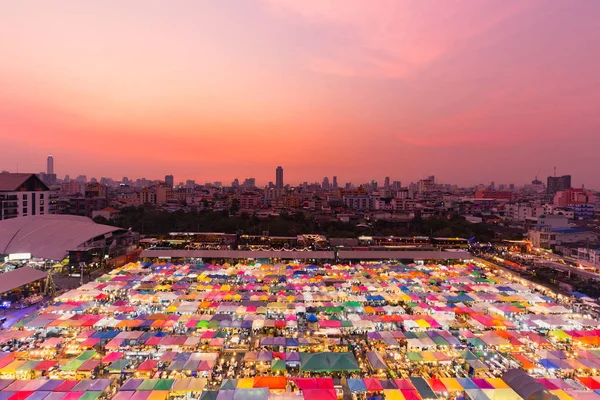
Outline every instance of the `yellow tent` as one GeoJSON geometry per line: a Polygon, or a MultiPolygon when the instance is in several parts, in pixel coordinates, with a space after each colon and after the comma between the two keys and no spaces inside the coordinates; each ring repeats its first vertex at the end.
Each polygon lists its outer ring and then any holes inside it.
{"type": "Polygon", "coordinates": [[[388,400],[405,400],[405,398],[400,390],[396,389],[385,389],[384,391],[385,399],[388,400]]]}
{"type": "Polygon", "coordinates": [[[241,378],[238,380],[237,387],[238,388],[253,388],[254,386],[254,378],[241,378]]]}
{"type": "Polygon", "coordinates": [[[457,391],[463,391],[464,389],[460,383],[454,378],[440,378],[440,380],[448,390],[448,391],[452,392],[457,391]]]}
{"type": "Polygon", "coordinates": [[[557,389],[559,390],[551,390],[550,392],[559,398],[559,400],[575,400],[563,390],[561,389],[557,389]]]}

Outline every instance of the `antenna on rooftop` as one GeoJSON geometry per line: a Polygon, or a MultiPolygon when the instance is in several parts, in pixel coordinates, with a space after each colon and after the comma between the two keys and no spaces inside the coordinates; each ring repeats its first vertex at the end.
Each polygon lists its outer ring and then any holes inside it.
{"type": "Polygon", "coordinates": [[[556,177],[556,166],[554,166],[554,177],[556,177]]]}

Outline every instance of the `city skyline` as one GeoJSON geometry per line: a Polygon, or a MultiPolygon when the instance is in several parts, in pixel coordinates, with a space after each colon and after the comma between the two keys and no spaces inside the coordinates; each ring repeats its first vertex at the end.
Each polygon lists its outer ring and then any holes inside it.
{"type": "Polygon", "coordinates": [[[235,177],[251,176],[264,183],[274,180],[273,166],[284,165],[286,182],[321,181],[324,176],[338,175],[341,182],[364,182],[389,176],[412,182],[432,174],[444,182],[468,185],[492,181],[521,184],[552,175],[553,168],[574,176],[573,186],[600,187],[597,171],[600,117],[595,111],[600,85],[597,50],[600,40],[595,18],[600,10],[600,2],[562,1],[492,2],[382,1],[376,9],[361,1],[338,2],[270,0],[245,2],[234,6],[219,2],[129,2],[118,6],[109,2],[64,1],[57,4],[31,1],[3,2],[0,6],[0,34],[13,40],[0,42],[4,62],[0,64],[0,136],[4,150],[0,170],[37,172],[45,170],[42,160],[51,152],[56,160],[55,173],[94,176],[143,176],[159,179],[167,173],[184,179],[229,181],[235,177]]]}
{"type": "MultiPolygon", "coordinates": [[[[151,181],[161,181],[171,187],[177,184],[184,184],[191,181],[199,185],[207,183],[219,182],[227,186],[234,181],[245,180],[251,180],[256,183],[257,187],[267,186],[272,184],[274,188],[279,189],[289,186],[296,186],[304,183],[315,184],[320,184],[326,181],[329,188],[329,176],[334,180],[330,183],[334,188],[338,186],[337,175],[325,175],[322,182],[315,180],[308,179],[295,182],[288,182],[284,180],[284,169],[282,165],[275,167],[275,180],[256,181],[256,178],[252,176],[235,176],[230,183],[227,179],[223,180],[215,179],[195,182],[197,181],[188,177],[177,179],[172,174],[168,174],[162,177],[132,176],[126,176],[118,177],[101,175],[97,176],[91,176],[77,173],[72,175],[69,173],[63,174],[68,180],[78,180],[82,177],[86,177],[89,180],[109,179],[115,182],[121,182],[126,179],[131,182],[141,179],[145,179],[151,181]]],[[[389,186],[391,182],[405,182],[405,188],[408,183],[412,184],[425,179],[435,179],[436,183],[448,184],[460,186],[453,182],[440,182],[439,176],[434,175],[419,177],[413,181],[400,178],[391,180],[389,176],[385,176],[381,182],[378,178],[369,179],[365,181],[345,180],[343,184],[349,183],[356,185],[369,184],[375,182],[379,184],[383,187],[389,186]]],[[[27,173],[44,174],[52,175],[56,178],[62,179],[64,177],[54,174],[54,157],[48,154],[46,171],[36,172],[27,171],[27,173]]],[[[471,187],[490,184],[492,188],[497,181],[491,180],[486,182],[480,182],[469,185],[461,185],[465,187],[471,187]]],[[[560,179],[563,175],[558,175],[555,168],[552,175],[548,175],[547,178],[560,179]]],[[[576,185],[571,185],[571,175],[566,174],[569,182],[565,187],[576,187],[576,185]]],[[[498,184],[507,186],[516,184],[513,182],[498,182],[498,184]]],[[[536,180],[541,179],[545,184],[546,178],[536,175],[536,180]]],[[[580,184],[578,187],[585,187],[585,184],[580,184]]],[[[525,186],[532,181],[525,181],[525,186]]],[[[7,170],[1,170],[4,172],[12,172],[7,170]]]]}

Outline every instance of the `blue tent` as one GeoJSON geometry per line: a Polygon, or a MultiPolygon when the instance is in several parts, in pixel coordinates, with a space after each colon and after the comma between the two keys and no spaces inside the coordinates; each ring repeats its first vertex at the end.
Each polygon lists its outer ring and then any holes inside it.
{"type": "Polygon", "coordinates": [[[362,379],[347,379],[348,386],[351,392],[366,392],[367,390],[366,386],[363,381],[362,379]]]}
{"type": "Polygon", "coordinates": [[[590,298],[589,296],[583,293],[579,292],[573,292],[572,295],[576,297],[581,299],[586,298],[590,298]]]}
{"type": "Polygon", "coordinates": [[[316,315],[314,314],[309,314],[307,317],[307,321],[310,322],[318,322],[318,319],[316,315]]]}
{"type": "Polygon", "coordinates": [[[548,359],[540,359],[540,361],[539,361],[542,366],[547,369],[560,369],[558,366],[553,363],[548,359]]]}
{"type": "Polygon", "coordinates": [[[478,389],[479,387],[469,378],[456,378],[456,379],[461,386],[465,389],[478,389]]]}

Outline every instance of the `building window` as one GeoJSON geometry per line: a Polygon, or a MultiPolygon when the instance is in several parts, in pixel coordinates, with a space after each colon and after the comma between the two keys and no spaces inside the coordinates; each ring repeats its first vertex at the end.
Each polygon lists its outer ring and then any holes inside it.
{"type": "Polygon", "coordinates": [[[40,193],[40,199],[44,199],[44,194],[42,193],[40,193]]]}
{"type": "Polygon", "coordinates": [[[40,213],[43,213],[44,211],[44,207],[40,207],[40,213]]]}
{"type": "Polygon", "coordinates": [[[23,208],[22,212],[24,216],[25,215],[27,214],[27,208],[23,208]]]}
{"type": "Polygon", "coordinates": [[[22,196],[23,200],[27,200],[28,196],[27,194],[23,194],[23,198],[22,196]]]}

